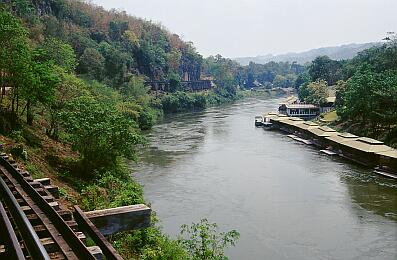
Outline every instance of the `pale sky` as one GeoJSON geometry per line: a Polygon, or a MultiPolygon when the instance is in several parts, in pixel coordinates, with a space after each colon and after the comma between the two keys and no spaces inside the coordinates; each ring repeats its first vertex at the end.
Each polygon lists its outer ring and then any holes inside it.
{"type": "Polygon", "coordinates": [[[113,8],[125,11],[129,14],[155,22],[159,22],[172,32],[180,35],[184,40],[193,42],[199,52],[205,56],[218,54],[227,57],[255,56],[269,54],[278,54],[303,51],[315,48],[340,45],[344,44],[380,41],[388,31],[397,31],[397,0],[92,0],[93,3],[109,9],[113,8]]]}

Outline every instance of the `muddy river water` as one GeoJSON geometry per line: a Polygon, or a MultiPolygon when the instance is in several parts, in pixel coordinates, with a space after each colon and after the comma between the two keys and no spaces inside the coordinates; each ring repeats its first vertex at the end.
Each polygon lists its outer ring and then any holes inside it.
{"type": "Polygon", "coordinates": [[[254,117],[266,111],[274,111],[281,98],[250,98],[225,106],[207,109],[203,112],[180,114],[166,118],[148,133],[149,147],[144,151],[140,162],[131,166],[135,171],[134,176],[144,187],[146,199],[157,213],[165,232],[174,237],[178,234],[180,225],[197,222],[202,218],[208,218],[210,222],[216,222],[223,231],[234,229],[240,231],[241,237],[236,246],[226,251],[230,259],[383,259],[397,260],[397,181],[374,175],[370,170],[338,158],[332,158],[322,154],[315,148],[299,143],[276,131],[268,131],[254,127],[254,117]]]}

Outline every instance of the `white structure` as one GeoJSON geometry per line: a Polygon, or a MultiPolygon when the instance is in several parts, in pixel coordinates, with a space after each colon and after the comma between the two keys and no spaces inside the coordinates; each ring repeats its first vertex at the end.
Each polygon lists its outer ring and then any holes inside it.
{"type": "Polygon", "coordinates": [[[316,106],[312,104],[286,104],[285,107],[285,113],[287,116],[296,117],[314,117],[318,115],[319,113],[319,107],[316,106]]]}

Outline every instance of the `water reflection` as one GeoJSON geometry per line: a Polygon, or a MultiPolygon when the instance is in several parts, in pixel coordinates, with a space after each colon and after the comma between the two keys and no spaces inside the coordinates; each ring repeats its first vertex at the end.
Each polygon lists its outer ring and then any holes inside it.
{"type": "MultiPolygon", "coordinates": [[[[395,181],[381,176],[373,175],[370,170],[361,169],[360,171],[345,171],[340,180],[347,185],[349,195],[356,204],[368,211],[393,220],[397,222],[397,185],[395,181]]],[[[361,214],[361,210],[357,214],[361,214]]]]}

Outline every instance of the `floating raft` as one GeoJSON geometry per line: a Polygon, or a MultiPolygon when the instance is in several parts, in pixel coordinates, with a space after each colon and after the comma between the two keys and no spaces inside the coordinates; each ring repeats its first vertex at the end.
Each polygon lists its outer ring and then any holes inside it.
{"type": "Polygon", "coordinates": [[[307,145],[312,145],[313,143],[309,140],[304,139],[299,137],[292,134],[286,136],[288,136],[288,137],[293,139],[294,140],[301,142],[307,145]]]}
{"type": "Polygon", "coordinates": [[[382,167],[375,167],[374,171],[372,172],[389,178],[397,179],[397,173],[390,170],[386,168],[382,167]]]}
{"type": "Polygon", "coordinates": [[[396,179],[397,179],[397,175],[390,173],[377,170],[374,170],[373,172],[380,175],[391,178],[396,179]]]}
{"type": "Polygon", "coordinates": [[[319,151],[327,155],[332,156],[338,155],[338,154],[330,150],[324,149],[319,151]]]}

